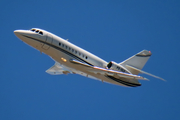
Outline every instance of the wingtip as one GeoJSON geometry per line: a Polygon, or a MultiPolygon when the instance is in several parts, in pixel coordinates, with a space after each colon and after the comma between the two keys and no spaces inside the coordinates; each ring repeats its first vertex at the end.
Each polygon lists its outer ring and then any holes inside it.
{"type": "Polygon", "coordinates": [[[145,77],[146,81],[150,81],[150,80],[146,78],[145,77]]]}
{"type": "Polygon", "coordinates": [[[161,80],[165,82],[166,82],[168,81],[162,78],[158,78],[161,80]]]}

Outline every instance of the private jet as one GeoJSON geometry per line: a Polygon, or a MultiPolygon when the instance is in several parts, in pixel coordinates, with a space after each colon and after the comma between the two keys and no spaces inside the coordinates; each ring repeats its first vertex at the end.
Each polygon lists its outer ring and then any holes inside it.
{"type": "Polygon", "coordinates": [[[19,39],[36,49],[42,53],[44,53],[51,57],[55,62],[55,63],[52,67],[45,71],[48,73],[52,75],[71,74],[77,74],[94,79],[113,84],[122,86],[131,87],[136,87],[141,86],[141,83],[137,80],[148,80],[148,79],[138,75],[140,73],[146,74],[159,79],[163,80],[165,80],[161,78],[152,74],[142,71],[142,69],[152,54],[150,51],[144,50],[136,54],[120,63],[117,63],[113,61],[107,62],[106,61],[91,53],[83,49],[60,37],[45,30],[37,28],[33,28],[29,30],[15,30],[14,33],[19,39]]]}

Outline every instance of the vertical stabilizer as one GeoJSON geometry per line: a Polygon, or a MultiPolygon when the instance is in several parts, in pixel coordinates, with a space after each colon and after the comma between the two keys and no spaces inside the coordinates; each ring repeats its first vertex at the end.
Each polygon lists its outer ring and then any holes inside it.
{"type": "Polygon", "coordinates": [[[150,51],[144,50],[140,52],[124,61],[119,64],[126,68],[133,74],[139,74],[139,71],[135,69],[133,69],[132,70],[132,67],[133,67],[139,69],[140,71],[142,69],[152,54],[150,51]],[[131,67],[128,67],[131,66],[133,66],[131,67]]]}

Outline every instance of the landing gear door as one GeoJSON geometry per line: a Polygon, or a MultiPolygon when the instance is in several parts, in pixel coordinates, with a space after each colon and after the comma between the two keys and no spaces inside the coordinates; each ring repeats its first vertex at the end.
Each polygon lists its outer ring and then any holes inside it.
{"type": "Polygon", "coordinates": [[[48,50],[50,46],[48,45],[51,44],[53,40],[52,35],[48,34],[47,35],[46,40],[42,47],[43,49],[48,50]]]}

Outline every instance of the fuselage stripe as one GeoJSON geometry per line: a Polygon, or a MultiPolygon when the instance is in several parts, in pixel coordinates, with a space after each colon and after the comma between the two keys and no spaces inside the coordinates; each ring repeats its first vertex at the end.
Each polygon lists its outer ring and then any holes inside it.
{"type": "Polygon", "coordinates": [[[127,86],[134,87],[141,86],[141,84],[137,84],[124,81],[119,79],[112,76],[106,75],[106,77],[111,79],[117,82],[127,86]]]}
{"type": "Polygon", "coordinates": [[[135,55],[138,57],[150,57],[152,55],[135,55]]]}

